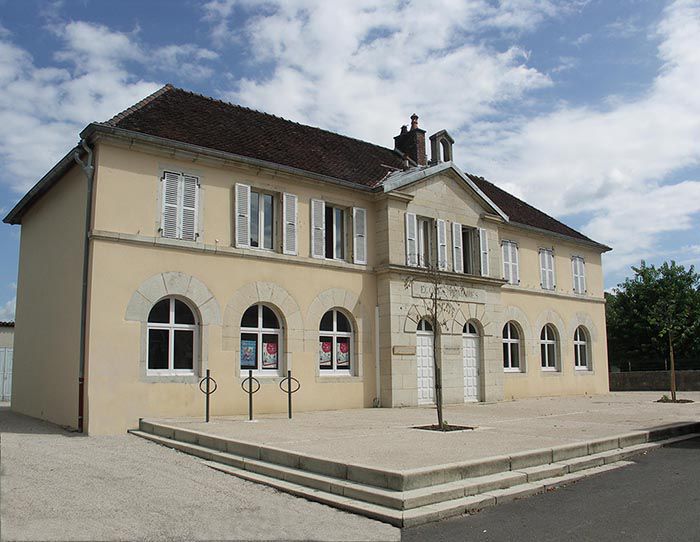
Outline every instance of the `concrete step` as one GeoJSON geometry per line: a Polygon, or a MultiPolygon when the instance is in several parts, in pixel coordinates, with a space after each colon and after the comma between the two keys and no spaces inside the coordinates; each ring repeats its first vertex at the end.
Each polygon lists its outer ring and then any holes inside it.
{"type": "Polygon", "coordinates": [[[265,475],[222,465],[216,462],[205,462],[213,469],[253,482],[263,484],[293,495],[392,524],[398,527],[410,527],[459,515],[475,513],[487,507],[544,492],[576,481],[586,477],[602,473],[631,464],[628,460],[617,462],[561,476],[542,479],[538,482],[529,482],[475,495],[455,498],[431,504],[427,504],[406,510],[399,510],[311,488],[265,475]]]}
{"type": "Polygon", "coordinates": [[[523,468],[516,471],[507,471],[403,491],[393,490],[355,482],[256,459],[214,450],[210,447],[176,440],[140,431],[132,431],[132,434],[204,459],[212,467],[248,480],[255,481],[295,494],[306,494],[334,502],[345,503],[349,499],[356,508],[361,502],[370,506],[371,517],[381,516],[391,523],[397,521],[395,512],[406,512],[435,505],[438,515],[458,509],[463,501],[470,506],[484,501],[483,496],[498,498],[525,496],[533,491],[538,492],[546,484],[552,485],[556,479],[566,480],[576,473],[612,464],[617,464],[625,458],[667,444],[694,436],[687,435],[652,443],[639,444],[620,449],[614,449],[552,463],[523,468]],[[478,496],[482,499],[469,499],[478,496]]]}

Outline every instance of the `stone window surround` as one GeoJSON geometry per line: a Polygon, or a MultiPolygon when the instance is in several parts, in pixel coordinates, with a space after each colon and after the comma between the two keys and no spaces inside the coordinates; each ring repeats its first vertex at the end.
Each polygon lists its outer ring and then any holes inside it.
{"type": "Polygon", "coordinates": [[[139,360],[139,377],[142,382],[153,383],[198,383],[208,366],[208,325],[221,325],[221,314],[219,306],[211,291],[196,277],[184,273],[169,271],[152,276],[143,282],[133,294],[127,306],[125,317],[127,321],[139,322],[141,329],[141,344],[139,360]],[[193,375],[151,375],[147,371],[148,331],[148,316],[153,306],[160,300],[167,297],[181,298],[195,311],[199,324],[199,346],[195,361],[193,375]]]}

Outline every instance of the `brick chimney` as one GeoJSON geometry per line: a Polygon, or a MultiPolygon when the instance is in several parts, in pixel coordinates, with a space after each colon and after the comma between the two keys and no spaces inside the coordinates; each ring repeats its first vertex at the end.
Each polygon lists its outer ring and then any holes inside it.
{"type": "Polygon", "coordinates": [[[404,154],[421,166],[426,165],[425,130],[418,128],[418,116],[414,113],[411,117],[411,128],[409,131],[406,125],[402,126],[400,134],[394,137],[395,143],[395,149],[404,154]]]}

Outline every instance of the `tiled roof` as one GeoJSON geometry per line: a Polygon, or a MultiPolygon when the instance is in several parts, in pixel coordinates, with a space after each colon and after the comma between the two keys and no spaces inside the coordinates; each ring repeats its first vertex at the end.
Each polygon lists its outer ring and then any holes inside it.
{"type": "Polygon", "coordinates": [[[507,215],[511,221],[548,231],[576,239],[597,244],[596,242],[570,227],[521,200],[496,186],[483,178],[468,174],[469,178],[507,215]]]}
{"type": "Polygon", "coordinates": [[[375,186],[390,172],[402,167],[403,161],[401,155],[393,150],[317,128],[300,124],[275,116],[214,99],[167,85],[141,102],[114,117],[105,124],[119,128],[275,163],[366,186],[375,186]]]}
{"type": "Polygon", "coordinates": [[[15,325],[16,324],[12,321],[0,321],[0,327],[14,327],[15,325]]]}

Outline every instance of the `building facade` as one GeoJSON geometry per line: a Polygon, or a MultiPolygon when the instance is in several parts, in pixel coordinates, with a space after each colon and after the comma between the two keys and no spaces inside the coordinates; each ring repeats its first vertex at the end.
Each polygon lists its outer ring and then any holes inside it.
{"type": "Polygon", "coordinates": [[[82,141],[14,207],[4,221],[22,225],[17,302],[13,410],[96,433],[118,433],[137,425],[139,417],[201,416],[204,402],[198,384],[207,368],[219,385],[212,399],[212,415],[243,414],[248,404],[240,384],[251,369],[262,385],[254,400],[257,413],[284,412],[287,400],[278,385],[289,369],[301,383],[294,409],[309,410],[429,404],[434,401],[433,341],[437,341],[445,402],[492,401],[532,396],[605,393],[608,387],[601,253],[608,249],[478,177],[463,173],[453,161],[452,138],[444,130],[430,137],[431,157],[427,157],[425,135],[414,116],[388,149],[204,97],[168,86],[107,122],[90,124],[81,134],[82,141]],[[425,308],[437,276],[445,310],[437,322],[431,321],[425,308]]]}

